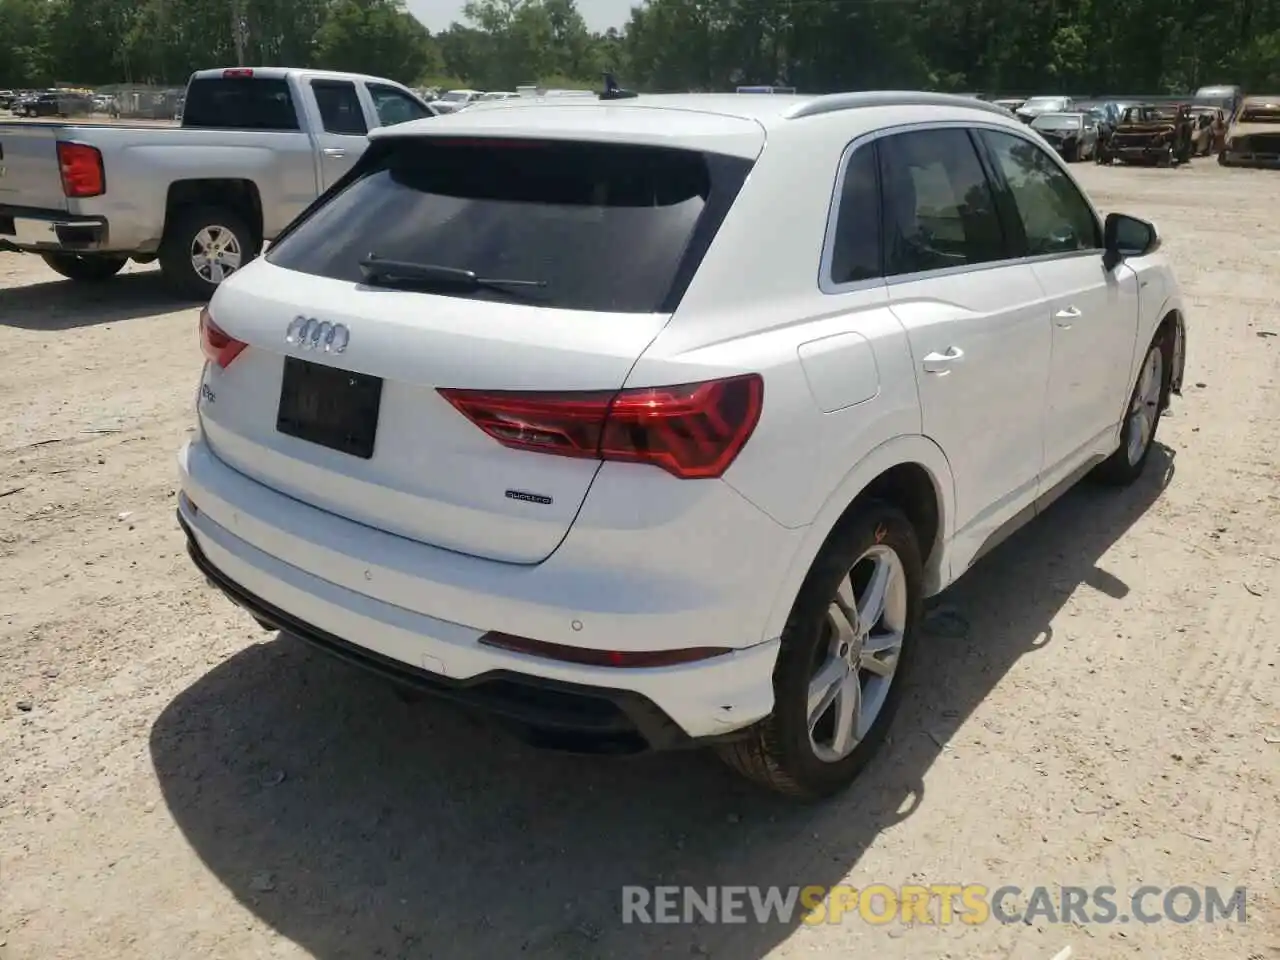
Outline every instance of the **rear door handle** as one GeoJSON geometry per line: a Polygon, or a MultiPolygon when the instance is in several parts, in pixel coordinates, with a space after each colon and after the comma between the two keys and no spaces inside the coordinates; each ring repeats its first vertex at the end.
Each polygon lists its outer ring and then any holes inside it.
{"type": "Polygon", "coordinates": [[[323,156],[331,158],[341,158],[345,157],[346,153],[345,149],[341,148],[324,148],[322,151],[323,156]]]}
{"type": "Polygon", "coordinates": [[[964,355],[964,351],[956,347],[949,347],[944,353],[934,352],[927,355],[923,358],[922,365],[925,372],[940,375],[947,375],[950,371],[950,365],[960,361],[964,355]]]}
{"type": "Polygon", "coordinates": [[[1069,329],[1074,321],[1079,319],[1083,314],[1078,308],[1071,306],[1058,311],[1054,316],[1055,324],[1059,327],[1069,329]]]}

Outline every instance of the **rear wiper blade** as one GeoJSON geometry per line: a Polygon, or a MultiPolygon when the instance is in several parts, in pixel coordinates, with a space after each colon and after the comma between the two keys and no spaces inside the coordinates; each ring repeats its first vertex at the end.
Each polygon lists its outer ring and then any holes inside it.
{"type": "Polygon", "coordinates": [[[378,285],[394,286],[401,285],[417,285],[435,287],[457,286],[466,289],[493,289],[508,293],[514,292],[513,288],[547,288],[548,282],[544,280],[479,276],[474,271],[437,264],[392,260],[370,253],[359,265],[367,282],[378,285]]]}

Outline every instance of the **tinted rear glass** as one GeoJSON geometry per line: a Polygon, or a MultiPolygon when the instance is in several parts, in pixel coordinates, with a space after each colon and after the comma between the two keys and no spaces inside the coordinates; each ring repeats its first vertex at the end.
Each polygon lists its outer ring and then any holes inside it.
{"type": "Polygon", "coordinates": [[[492,289],[432,288],[429,292],[589,311],[650,312],[663,311],[677,285],[687,280],[745,177],[749,162],[690,151],[626,145],[520,140],[504,141],[422,137],[384,142],[376,154],[371,150],[357,179],[311,213],[275,245],[266,258],[280,267],[351,282],[363,282],[360,262],[372,252],[385,259],[462,268],[481,276],[544,282],[541,288],[520,288],[512,298],[492,289]]]}
{"type": "Polygon", "coordinates": [[[182,123],[184,127],[273,130],[298,130],[299,126],[295,107],[286,80],[280,79],[232,78],[210,78],[194,80],[188,88],[182,123]]]}

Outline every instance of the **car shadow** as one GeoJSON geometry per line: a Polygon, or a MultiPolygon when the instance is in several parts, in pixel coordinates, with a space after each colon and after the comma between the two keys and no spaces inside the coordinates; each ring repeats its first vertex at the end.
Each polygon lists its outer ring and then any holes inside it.
{"type": "Polygon", "coordinates": [[[533,751],[442,703],[404,704],[383,684],[287,637],[263,641],[224,661],[175,698],[155,721],[149,746],[168,809],[194,850],[235,897],[267,924],[321,960],[351,957],[544,957],[565,958],[683,956],[762,958],[800,923],[636,926],[621,923],[624,885],[830,885],[842,881],[882,830],[908,818],[926,801],[923,779],[944,745],[1018,660],[1051,642],[1051,621],[1078,585],[1087,584],[1119,598],[1128,588],[1096,562],[1159,497],[1174,473],[1172,452],[1157,444],[1143,479],[1123,492],[1082,484],[983,561],[931,606],[922,654],[887,748],[847,794],[818,805],[791,805],[740,781],[705,753],[685,753],[626,759],[581,758],[533,751]]]}
{"type": "Polygon", "coordinates": [[[26,285],[0,288],[0,326],[31,330],[65,330],[169,314],[194,306],[196,302],[179,299],[163,285],[159,270],[123,274],[102,283],[83,283],[61,278],[26,285]]]}

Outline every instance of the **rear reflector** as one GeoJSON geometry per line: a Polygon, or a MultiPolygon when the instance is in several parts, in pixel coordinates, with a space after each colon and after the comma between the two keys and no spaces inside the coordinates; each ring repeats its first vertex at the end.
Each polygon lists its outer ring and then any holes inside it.
{"type": "Polygon", "coordinates": [[[544,642],[497,632],[488,632],[478,640],[483,645],[558,661],[593,666],[619,668],[653,668],[677,665],[706,660],[732,653],[732,648],[710,647],[689,648],[660,651],[611,651],[581,648],[544,642]]]}
{"type": "Polygon", "coordinates": [[[58,141],[55,146],[59,164],[64,195],[69,198],[87,198],[99,196],[105,193],[105,178],[101,152],[96,148],[88,145],[63,141],[58,141]]]}
{"type": "Polygon", "coordinates": [[[254,70],[251,68],[232,68],[223,70],[222,75],[223,79],[246,78],[252,78],[254,75],[254,70]]]}
{"type": "Polygon", "coordinates": [[[763,402],[763,380],[757,373],[697,383],[593,392],[531,392],[440,389],[440,393],[471,421],[506,447],[571,457],[653,464],[683,479],[716,478],[725,472],[746,443],[758,422],[763,402]]]}
{"type": "Polygon", "coordinates": [[[199,320],[199,332],[202,351],[207,359],[221,368],[227,368],[249,344],[231,337],[219,328],[214,322],[207,306],[201,309],[199,320]]]}

